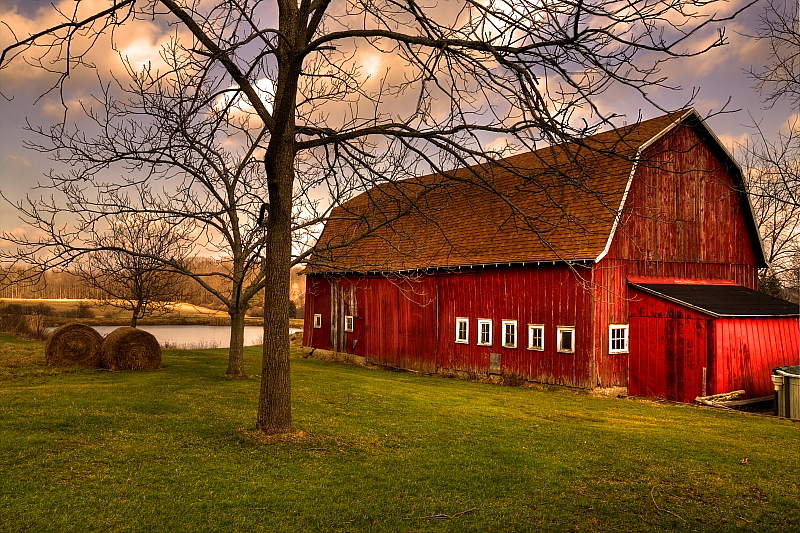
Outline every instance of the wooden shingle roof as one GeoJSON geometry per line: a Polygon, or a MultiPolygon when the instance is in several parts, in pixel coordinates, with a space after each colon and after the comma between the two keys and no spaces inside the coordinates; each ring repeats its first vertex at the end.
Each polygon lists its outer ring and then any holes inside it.
{"type": "Polygon", "coordinates": [[[617,217],[641,150],[694,112],[688,109],[588,137],[579,145],[571,144],[545,148],[489,163],[382,185],[361,194],[334,210],[319,239],[310,262],[310,272],[386,272],[492,264],[550,261],[593,261],[601,257],[613,233],[617,217]]]}

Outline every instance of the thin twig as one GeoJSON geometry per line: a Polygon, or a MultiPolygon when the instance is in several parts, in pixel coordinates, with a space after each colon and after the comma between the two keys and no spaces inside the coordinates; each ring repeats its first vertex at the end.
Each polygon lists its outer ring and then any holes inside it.
{"type": "Polygon", "coordinates": [[[682,517],[673,512],[666,509],[660,508],[656,502],[653,492],[654,492],[655,487],[651,487],[651,498],[657,510],[665,512],[675,517],[680,519],[685,522],[687,521],[682,517]]]}
{"type": "Polygon", "coordinates": [[[456,518],[463,515],[473,512],[478,508],[474,507],[469,509],[456,513],[452,515],[441,514],[412,518],[414,517],[403,518],[407,520],[414,519],[426,520],[433,519],[449,519],[456,518]]]}

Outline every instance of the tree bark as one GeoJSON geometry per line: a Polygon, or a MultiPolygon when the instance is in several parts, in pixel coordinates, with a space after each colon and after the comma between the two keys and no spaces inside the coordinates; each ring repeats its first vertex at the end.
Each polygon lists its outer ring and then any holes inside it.
{"type": "Polygon", "coordinates": [[[241,309],[230,309],[229,314],[231,320],[229,349],[228,360],[228,366],[226,371],[226,375],[240,377],[244,375],[243,360],[244,335],[245,317],[245,310],[241,309]]]}
{"type": "Polygon", "coordinates": [[[276,55],[278,71],[274,102],[273,126],[270,142],[264,157],[269,201],[265,255],[264,337],[261,380],[256,428],[267,434],[287,433],[291,431],[291,397],[288,331],[289,323],[288,308],[292,244],[292,190],[294,182],[296,101],[302,62],[297,61],[296,51],[301,50],[305,43],[305,32],[300,24],[297,4],[293,2],[279,2],[279,27],[285,38],[280,40],[276,55]]]}
{"type": "Polygon", "coordinates": [[[289,326],[288,305],[290,282],[291,242],[291,192],[293,173],[293,156],[290,142],[287,146],[279,148],[280,154],[274,158],[275,186],[276,194],[270,194],[270,213],[268,221],[268,233],[264,259],[268,266],[265,281],[263,351],[261,381],[256,428],[268,434],[286,433],[291,431],[291,398],[288,330],[289,326]]]}
{"type": "Polygon", "coordinates": [[[137,327],[137,323],[139,316],[138,317],[140,310],[140,305],[137,304],[133,309],[130,323],[130,327],[135,328],[137,327]]]}

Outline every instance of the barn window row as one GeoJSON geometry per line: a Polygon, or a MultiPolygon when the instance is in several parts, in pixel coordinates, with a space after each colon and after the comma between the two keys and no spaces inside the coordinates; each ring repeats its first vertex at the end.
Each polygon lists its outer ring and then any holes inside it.
{"type": "MultiPolygon", "coordinates": [[[[567,353],[574,353],[575,345],[575,326],[557,326],[556,330],[557,338],[557,351],[567,353]]],[[[527,324],[527,350],[543,351],[545,346],[545,324],[527,324]]],[[[508,320],[501,320],[501,345],[506,348],[518,348],[518,320],[508,320]]],[[[489,319],[477,319],[477,327],[476,344],[480,346],[491,346],[493,341],[493,321],[489,319]]],[[[469,344],[470,319],[465,317],[456,317],[455,328],[455,344],[469,344]]]]}
{"type": "MultiPolygon", "coordinates": [[[[629,326],[625,324],[610,324],[609,329],[609,353],[629,353],[629,326]]],[[[564,353],[575,353],[575,326],[556,326],[556,335],[557,351],[564,353]]],[[[545,324],[527,324],[527,350],[543,351],[545,346],[545,324]]],[[[518,322],[514,320],[501,320],[501,345],[506,348],[518,348],[518,322]]],[[[493,321],[489,319],[477,319],[477,346],[491,346],[493,341],[493,321]]],[[[456,317],[455,330],[455,342],[459,344],[469,344],[469,328],[470,318],[456,317]]],[[[354,328],[354,317],[348,314],[344,319],[344,331],[352,332],[354,328]]],[[[313,314],[313,328],[318,329],[322,327],[322,314],[313,314]]]]}

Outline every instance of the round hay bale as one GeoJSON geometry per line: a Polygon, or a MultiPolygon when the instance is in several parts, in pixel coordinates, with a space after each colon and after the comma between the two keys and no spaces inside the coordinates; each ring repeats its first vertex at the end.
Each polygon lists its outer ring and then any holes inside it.
{"type": "Polygon", "coordinates": [[[289,343],[290,347],[298,347],[302,345],[303,336],[303,332],[301,330],[300,332],[296,332],[289,335],[289,343]]]}
{"type": "Polygon", "coordinates": [[[46,342],[45,349],[45,360],[47,366],[97,366],[100,362],[100,351],[103,340],[102,336],[94,329],[84,324],[72,323],[60,327],[52,332],[46,342]]]}
{"type": "Polygon", "coordinates": [[[156,370],[161,368],[161,361],[162,357],[160,345],[153,335],[145,331],[130,327],[121,327],[108,334],[103,341],[101,349],[101,367],[111,370],[156,370]]]}

